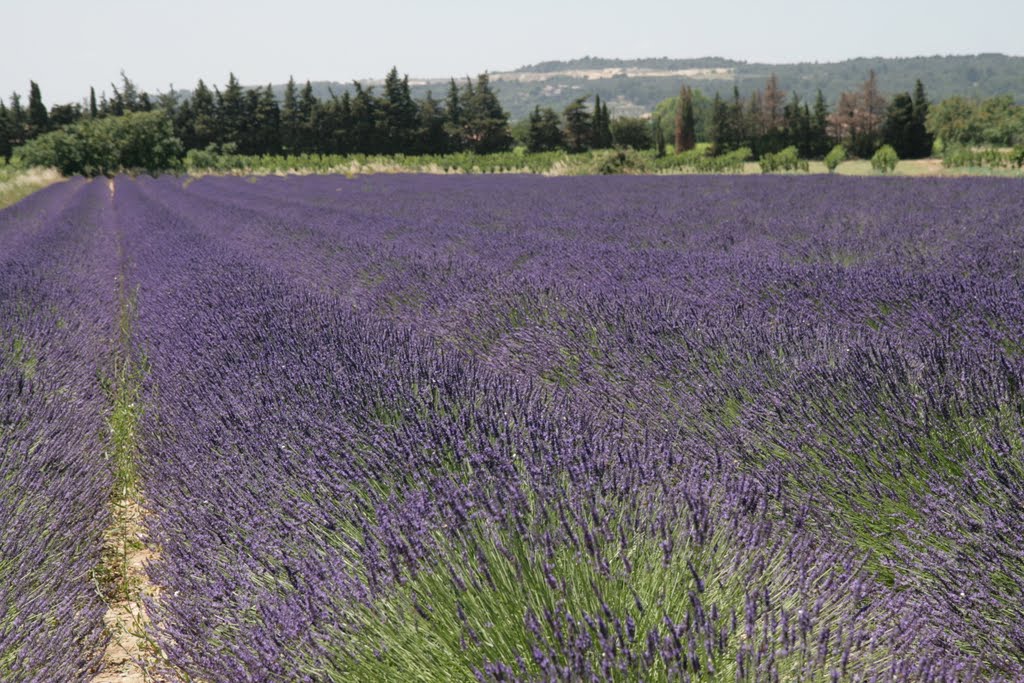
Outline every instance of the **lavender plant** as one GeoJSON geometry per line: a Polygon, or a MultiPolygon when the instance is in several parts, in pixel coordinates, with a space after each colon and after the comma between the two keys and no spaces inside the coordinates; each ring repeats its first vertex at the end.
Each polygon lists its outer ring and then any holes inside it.
{"type": "Polygon", "coordinates": [[[158,637],[175,664],[195,677],[214,680],[636,680],[1013,680],[1024,673],[1023,565],[1014,536],[1021,510],[1022,205],[1014,181],[811,178],[288,178],[119,181],[116,201],[132,283],[139,288],[138,340],[151,360],[143,476],[162,553],[151,574],[168,597],[152,605],[158,637]]]}

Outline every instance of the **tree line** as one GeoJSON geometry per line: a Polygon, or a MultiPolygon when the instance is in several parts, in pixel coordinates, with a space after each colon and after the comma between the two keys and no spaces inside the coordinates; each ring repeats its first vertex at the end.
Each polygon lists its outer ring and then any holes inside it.
{"type": "MultiPolygon", "coordinates": [[[[6,103],[0,99],[0,156],[9,159],[15,148],[48,133],[65,132],[36,146],[47,151],[66,150],[89,139],[117,145],[119,124],[132,132],[129,137],[143,139],[157,131],[177,137],[178,143],[164,142],[162,155],[209,149],[248,155],[301,154],[447,154],[466,151],[482,154],[506,151],[518,144],[533,152],[562,150],[570,153],[615,146],[666,151],[670,140],[675,153],[687,152],[703,141],[713,156],[748,148],[756,158],[794,147],[802,158],[822,158],[838,143],[854,155],[868,159],[881,145],[890,144],[902,159],[929,156],[936,135],[951,144],[1018,144],[1024,141],[1024,109],[1005,96],[979,102],[958,96],[932,106],[919,79],[913,93],[898,93],[889,100],[881,94],[873,71],[857,90],[843,92],[831,108],[820,90],[812,103],[782,91],[775,75],[745,99],[735,87],[730,97],[707,98],[701,91],[682,86],[678,97],[662,102],[651,117],[611,117],[607,104],[598,97],[580,96],[559,112],[537,105],[526,120],[511,125],[486,73],[460,83],[451,78],[443,98],[438,99],[429,91],[419,100],[412,97],[408,79],[392,67],[379,91],[355,81],[350,90],[317,99],[309,80],[301,87],[291,78],[279,99],[271,86],[247,88],[232,73],[223,89],[199,81],[187,98],[175,91],[151,95],[137,87],[123,72],[120,85],[111,84],[112,97],[91,89],[83,103],[56,105],[47,110],[38,84],[31,81],[26,105],[15,92],[6,103]],[[153,117],[134,117],[133,123],[99,125],[99,121],[159,111],[153,117]]],[[[77,157],[102,156],[103,162],[88,162],[98,168],[117,161],[111,150],[71,150],[77,157]]],[[[73,158],[69,166],[76,168],[86,163],[73,158]]]]}

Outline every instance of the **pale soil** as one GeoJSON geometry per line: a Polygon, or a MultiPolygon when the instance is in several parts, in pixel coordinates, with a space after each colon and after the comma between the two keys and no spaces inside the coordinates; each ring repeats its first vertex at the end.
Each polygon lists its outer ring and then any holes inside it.
{"type": "Polygon", "coordinates": [[[100,669],[92,679],[92,683],[178,683],[181,679],[171,673],[166,659],[147,632],[150,622],[143,603],[143,598],[156,599],[160,597],[160,588],[149,580],[145,566],[159,557],[159,550],[152,545],[145,530],[145,512],[136,500],[120,500],[116,514],[118,521],[107,533],[108,565],[107,570],[123,582],[126,590],[112,598],[104,621],[111,639],[103,655],[100,669]]]}

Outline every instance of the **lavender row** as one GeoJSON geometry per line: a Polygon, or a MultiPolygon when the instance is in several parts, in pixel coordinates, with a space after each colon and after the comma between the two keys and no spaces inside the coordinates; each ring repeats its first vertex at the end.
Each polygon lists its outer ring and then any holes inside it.
{"type": "Polygon", "coordinates": [[[183,190],[170,179],[123,184],[118,195],[141,288],[140,334],[153,359],[148,480],[165,554],[153,571],[177,596],[156,607],[165,644],[177,664],[199,676],[238,679],[341,679],[442,671],[488,679],[835,677],[847,680],[927,680],[1014,677],[1021,672],[1021,564],[1014,535],[1020,508],[1021,245],[1024,210],[1011,183],[976,181],[897,183],[833,179],[441,179],[405,178],[205,179],[183,190]]]}
{"type": "Polygon", "coordinates": [[[49,188],[0,213],[0,413],[0,651],[0,679],[7,681],[88,681],[107,640],[102,621],[106,609],[95,588],[105,530],[109,522],[110,467],[104,458],[103,428],[107,401],[99,378],[111,362],[113,322],[116,318],[116,239],[109,214],[109,192],[105,184],[74,180],[49,188]]]}

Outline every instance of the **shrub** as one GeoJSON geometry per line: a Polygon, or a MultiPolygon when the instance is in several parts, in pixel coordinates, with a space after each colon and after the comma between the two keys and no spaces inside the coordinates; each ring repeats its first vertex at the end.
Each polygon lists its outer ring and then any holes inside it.
{"type": "Polygon", "coordinates": [[[899,160],[897,153],[891,145],[884,145],[876,151],[871,160],[872,168],[878,172],[883,174],[890,173],[894,171],[899,160]]]}
{"type": "Polygon", "coordinates": [[[90,176],[107,175],[120,171],[126,171],[155,173],[179,168],[182,149],[181,141],[174,136],[172,123],[164,112],[156,111],[131,113],[122,116],[83,120],[59,130],[42,135],[17,148],[14,153],[19,162],[27,166],[55,167],[64,175],[80,175],[90,176]]]}
{"type": "Polygon", "coordinates": [[[1011,159],[1015,167],[1019,169],[1024,167],[1024,144],[1013,147],[1011,154],[1011,159]]]}
{"type": "Polygon", "coordinates": [[[835,172],[836,168],[847,158],[847,153],[845,148],[842,144],[837,144],[832,149],[824,158],[824,163],[830,174],[835,172]]]}
{"type": "Polygon", "coordinates": [[[795,146],[790,146],[777,153],[766,153],[758,160],[763,173],[769,173],[779,171],[809,171],[809,163],[805,160],[800,159],[798,151],[795,146]]]}

